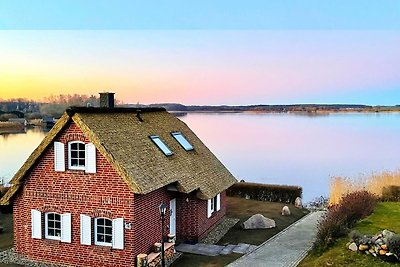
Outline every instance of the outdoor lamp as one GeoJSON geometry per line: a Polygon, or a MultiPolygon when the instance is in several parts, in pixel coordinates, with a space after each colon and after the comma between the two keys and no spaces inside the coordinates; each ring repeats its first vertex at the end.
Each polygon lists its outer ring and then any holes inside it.
{"type": "Polygon", "coordinates": [[[159,210],[161,218],[161,267],[165,267],[165,263],[164,246],[164,222],[167,206],[165,203],[163,203],[159,206],[159,210]]]}

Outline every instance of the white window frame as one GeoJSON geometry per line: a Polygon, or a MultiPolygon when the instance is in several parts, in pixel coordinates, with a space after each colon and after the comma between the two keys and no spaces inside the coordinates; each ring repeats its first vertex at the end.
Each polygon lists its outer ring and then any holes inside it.
{"type": "Polygon", "coordinates": [[[181,146],[185,151],[189,151],[194,150],[194,148],[193,146],[181,132],[171,132],[171,134],[174,138],[181,146]],[[180,139],[181,137],[182,139],[182,140],[180,139]]]}
{"type": "Polygon", "coordinates": [[[86,154],[86,147],[84,142],[80,141],[70,141],[72,142],[68,142],[68,168],[72,170],[85,170],[86,162],[86,155],[83,159],[85,160],[85,164],[82,166],[72,166],[71,161],[71,145],[74,144],[78,143],[79,144],[83,144],[85,148],[84,150],[85,156],[86,154]]]}
{"type": "Polygon", "coordinates": [[[62,232],[62,214],[59,214],[55,212],[48,212],[46,213],[45,214],[45,238],[47,239],[56,240],[60,240],[61,242],[62,232]],[[49,215],[52,214],[60,216],[60,236],[54,236],[48,235],[48,215],[49,215]]]}
{"type": "Polygon", "coordinates": [[[113,220],[108,218],[102,217],[98,217],[94,219],[95,223],[94,224],[94,244],[96,245],[103,246],[107,246],[112,247],[113,243],[113,220]],[[97,224],[99,219],[103,219],[107,220],[111,222],[111,241],[110,243],[106,242],[102,242],[97,240],[97,224]]]}
{"type": "Polygon", "coordinates": [[[164,155],[169,156],[173,155],[173,153],[172,151],[163,140],[160,136],[156,135],[152,135],[148,137],[152,140],[152,141],[157,147],[160,151],[162,151],[164,155]]]}

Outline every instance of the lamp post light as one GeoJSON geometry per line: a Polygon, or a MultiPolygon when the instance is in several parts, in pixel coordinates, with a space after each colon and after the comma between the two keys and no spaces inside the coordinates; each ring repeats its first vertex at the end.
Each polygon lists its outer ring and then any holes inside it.
{"type": "Polygon", "coordinates": [[[159,210],[161,219],[161,267],[165,267],[165,263],[164,246],[164,222],[166,211],[167,205],[164,203],[163,203],[159,206],[159,210]]]}

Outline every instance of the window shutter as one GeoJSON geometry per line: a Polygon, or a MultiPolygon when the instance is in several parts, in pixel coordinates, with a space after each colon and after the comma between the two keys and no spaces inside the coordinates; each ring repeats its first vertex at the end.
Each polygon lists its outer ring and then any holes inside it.
{"type": "Polygon", "coordinates": [[[124,249],[124,225],[123,218],[117,218],[112,221],[112,247],[116,249],[124,249]]]}
{"type": "Polygon", "coordinates": [[[91,219],[89,216],[81,214],[80,217],[80,240],[81,244],[86,245],[91,245],[91,231],[92,233],[91,224],[91,219]]]}
{"type": "Polygon", "coordinates": [[[93,143],[89,143],[85,145],[85,172],[88,173],[96,173],[96,148],[94,144],[93,143]]]}
{"type": "Polygon", "coordinates": [[[219,211],[220,209],[220,195],[219,193],[216,197],[216,211],[219,211]]]}
{"type": "Polygon", "coordinates": [[[42,229],[41,216],[41,212],[37,210],[32,209],[31,212],[31,222],[32,238],[38,239],[42,239],[42,229]]]}
{"type": "Polygon", "coordinates": [[[65,153],[64,144],[60,142],[54,142],[54,161],[55,171],[65,171],[65,153]]]}
{"type": "Polygon", "coordinates": [[[71,243],[71,213],[61,214],[61,242],[70,243],[71,243]]]}
{"type": "Polygon", "coordinates": [[[212,203],[213,199],[208,199],[207,204],[207,218],[210,218],[212,214],[211,205],[211,201],[212,203]]]}

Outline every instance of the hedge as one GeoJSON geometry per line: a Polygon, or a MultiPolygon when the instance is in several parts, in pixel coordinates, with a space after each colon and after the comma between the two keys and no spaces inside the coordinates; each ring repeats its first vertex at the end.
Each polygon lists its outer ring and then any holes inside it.
{"type": "Polygon", "coordinates": [[[302,188],[298,186],[276,185],[264,184],[244,182],[238,182],[227,189],[227,195],[233,197],[238,197],[262,201],[279,202],[286,203],[290,203],[294,204],[296,198],[302,196],[302,188]]]}

